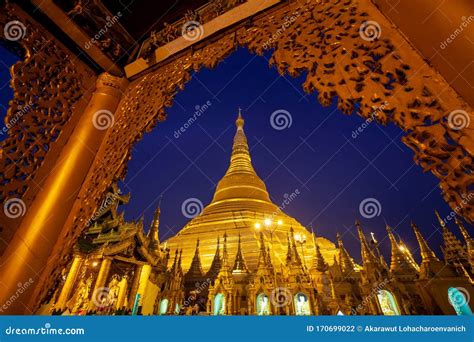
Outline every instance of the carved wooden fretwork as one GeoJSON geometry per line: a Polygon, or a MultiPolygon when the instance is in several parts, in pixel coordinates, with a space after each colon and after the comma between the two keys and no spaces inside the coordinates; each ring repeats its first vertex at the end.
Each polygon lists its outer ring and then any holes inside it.
{"type": "MultiPolygon", "coordinates": [[[[0,204],[11,198],[21,199],[27,208],[34,195],[38,190],[47,171],[38,177],[39,168],[51,168],[58,153],[48,153],[53,150],[58,151],[63,140],[67,138],[74,123],[66,126],[72,116],[75,106],[81,98],[87,104],[84,88],[92,86],[96,76],[88,69],[40,25],[35,22],[16,6],[7,4],[3,7],[5,11],[0,16],[0,27],[1,37],[7,44],[15,44],[25,50],[25,59],[16,63],[11,69],[11,83],[14,93],[4,122],[1,128],[8,137],[1,143],[0,170],[0,204]],[[46,155],[52,155],[47,160],[46,155]]],[[[5,245],[22,218],[14,219],[5,217],[4,210],[0,210],[0,256],[5,245]]]]}
{"type": "MultiPolygon", "coordinates": [[[[358,114],[366,118],[373,117],[374,108],[379,108],[375,117],[381,123],[393,122],[406,132],[404,142],[414,150],[416,162],[439,178],[440,186],[448,204],[467,220],[474,221],[473,204],[462,200],[473,188],[472,167],[472,127],[454,131],[447,125],[447,115],[454,110],[464,110],[472,119],[472,110],[449,86],[443,78],[427,64],[380,12],[369,1],[309,0],[290,2],[259,17],[230,33],[223,34],[220,38],[167,63],[136,80],[130,84],[115,115],[116,123],[109,131],[80,194],[81,205],[68,223],[68,235],[62,237],[61,249],[55,251],[52,264],[56,270],[62,269],[58,263],[69,253],[77,238],[100,203],[102,196],[113,182],[124,177],[132,146],[160,120],[165,120],[165,107],[171,106],[174,96],[190,78],[190,72],[205,67],[212,68],[241,45],[258,54],[273,48],[271,62],[279,71],[294,76],[304,72],[307,78],[302,87],[308,92],[317,92],[319,101],[325,105],[337,98],[339,110],[349,114],[357,109],[358,114]],[[362,40],[360,28],[367,21],[374,21],[380,26],[381,34],[378,39],[362,40]]],[[[51,275],[41,290],[37,303],[47,290],[48,284],[58,276],[52,267],[45,273],[51,275]]]]}

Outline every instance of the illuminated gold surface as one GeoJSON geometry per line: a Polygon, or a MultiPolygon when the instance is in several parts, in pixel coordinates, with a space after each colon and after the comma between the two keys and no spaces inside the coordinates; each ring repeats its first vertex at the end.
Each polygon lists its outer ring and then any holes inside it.
{"type": "Polygon", "coordinates": [[[79,255],[75,255],[74,259],[64,284],[62,288],[58,299],[56,305],[57,309],[65,309],[67,301],[70,295],[79,270],[82,263],[82,257],[79,255]]]}
{"type": "MultiPolygon", "coordinates": [[[[257,268],[259,250],[258,243],[258,230],[255,223],[260,223],[260,227],[272,252],[272,259],[277,267],[285,261],[287,249],[287,235],[292,226],[296,234],[309,236],[309,232],[295,219],[287,215],[271,202],[265,184],[256,173],[252,165],[246,137],[243,129],[244,121],[239,114],[236,124],[237,128],[235,136],[229,168],[218,184],[212,201],[203,211],[200,215],[194,218],[175,236],[167,240],[166,244],[171,250],[173,256],[175,249],[183,249],[182,265],[185,272],[189,267],[195,251],[196,240],[200,238],[200,255],[204,273],[209,269],[216,250],[217,237],[227,233],[227,246],[231,265],[233,264],[237,249],[239,232],[241,236],[242,255],[251,271],[257,268]],[[271,220],[270,225],[266,224],[264,220],[271,220]]],[[[334,244],[323,238],[318,238],[317,242],[326,261],[331,265],[336,251],[334,244]]],[[[315,248],[311,239],[307,239],[306,243],[298,247],[298,251],[308,267],[310,267],[315,248]]]]}

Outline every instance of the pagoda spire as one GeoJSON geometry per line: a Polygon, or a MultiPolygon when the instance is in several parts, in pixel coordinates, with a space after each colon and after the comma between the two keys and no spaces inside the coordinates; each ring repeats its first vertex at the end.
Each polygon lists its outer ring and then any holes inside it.
{"type": "Polygon", "coordinates": [[[267,247],[266,260],[266,262],[269,268],[272,269],[273,269],[273,264],[271,259],[270,248],[271,247],[267,247]]]}
{"type": "Polygon", "coordinates": [[[435,210],[435,216],[436,216],[438,221],[440,225],[443,230],[448,228],[447,227],[445,221],[441,218],[437,210],[435,210]]]}
{"type": "Polygon", "coordinates": [[[178,257],[178,249],[176,249],[175,254],[174,261],[173,259],[173,264],[170,270],[171,273],[174,273],[176,268],[178,257]]]}
{"type": "Polygon", "coordinates": [[[321,253],[320,248],[316,241],[316,237],[314,233],[314,231],[312,231],[313,242],[315,250],[314,258],[313,259],[312,269],[316,270],[320,272],[324,272],[328,270],[328,266],[321,253]]]}
{"type": "MultiPolygon", "coordinates": [[[[259,234],[259,238],[260,242],[259,249],[258,267],[265,266],[266,266],[267,262],[267,258],[266,251],[264,243],[264,239],[263,234],[260,230],[259,234]]],[[[289,236],[288,238],[288,244],[289,242],[289,236]]]]}
{"type": "Polygon", "coordinates": [[[238,239],[238,246],[234,264],[233,269],[233,273],[247,273],[248,269],[245,263],[245,261],[242,254],[241,247],[241,236],[239,232],[238,239]]]}
{"type": "Polygon", "coordinates": [[[361,228],[360,222],[357,219],[355,223],[357,229],[359,238],[361,245],[361,253],[362,261],[364,265],[364,267],[368,265],[369,264],[378,264],[377,259],[370,248],[369,247],[368,243],[364,234],[361,228]]]}
{"type": "Polygon", "coordinates": [[[422,260],[420,265],[419,272],[419,279],[429,279],[437,277],[444,278],[454,277],[455,275],[454,269],[449,265],[447,265],[439,260],[439,259],[436,255],[431,249],[419,230],[415,223],[412,223],[412,227],[418,242],[420,248],[420,252],[422,260]]]}
{"type": "Polygon", "coordinates": [[[223,238],[222,264],[216,280],[222,283],[228,284],[228,285],[233,283],[232,270],[229,264],[227,246],[227,234],[225,231],[223,238]]]}
{"type": "Polygon", "coordinates": [[[187,273],[186,272],[186,277],[193,278],[198,278],[203,276],[202,266],[201,264],[199,250],[199,239],[198,237],[196,244],[195,252],[189,269],[187,273]]]}
{"type": "Polygon", "coordinates": [[[456,217],[455,218],[455,222],[458,227],[460,230],[462,235],[466,242],[468,249],[471,248],[473,247],[469,245],[472,245],[473,240],[470,236],[468,232],[461,221],[456,217]]]}
{"type": "Polygon", "coordinates": [[[412,222],[411,225],[414,232],[420,248],[420,252],[422,260],[422,262],[429,262],[433,260],[435,260],[439,261],[439,260],[433,251],[431,250],[426,241],[419,230],[416,224],[412,222]]]}
{"type": "Polygon", "coordinates": [[[418,271],[418,265],[415,265],[411,258],[407,255],[405,249],[407,248],[404,246],[400,246],[395,237],[389,225],[387,223],[386,229],[389,239],[391,243],[391,259],[390,272],[397,274],[411,274],[418,271]]]}
{"type": "Polygon", "coordinates": [[[222,262],[220,255],[220,238],[221,237],[217,236],[217,245],[215,254],[212,262],[208,272],[207,271],[207,276],[213,278],[215,278],[218,274],[221,268],[222,262]]]}
{"type": "Polygon", "coordinates": [[[236,123],[236,132],[234,138],[232,150],[231,159],[230,165],[226,173],[226,175],[245,172],[250,173],[255,173],[252,165],[246,136],[243,129],[244,125],[244,120],[242,116],[240,110],[239,113],[235,123],[236,123]]]}
{"type": "Polygon", "coordinates": [[[160,197],[157,208],[156,209],[154,215],[149,231],[147,235],[149,240],[149,248],[153,250],[156,250],[160,244],[159,239],[159,229],[161,208],[161,197],[160,197]]]}
{"type": "Polygon", "coordinates": [[[436,216],[442,229],[443,240],[444,242],[443,251],[444,259],[446,263],[451,263],[455,265],[467,264],[468,260],[467,253],[465,248],[462,244],[456,237],[448,228],[445,222],[441,218],[438,212],[434,211],[436,216]]]}
{"type": "Polygon", "coordinates": [[[177,270],[178,272],[182,273],[182,248],[179,253],[179,256],[177,264],[177,270]]]}
{"type": "Polygon", "coordinates": [[[224,235],[223,244],[223,252],[221,269],[225,271],[229,271],[230,269],[228,257],[227,246],[227,234],[225,231],[224,235]]]}
{"type": "Polygon", "coordinates": [[[244,130],[244,120],[240,111],[235,122],[236,126],[236,132],[234,136],[232,151],[230,160],[230,164],[224,176],[218,183],[212,202],[207,208],[213,208],[223,201],[239,198],[245,198],[249,200],[263,202],[271,203],[265,184],[257,175],[252,165],[247,139],[244,130]]]}
{"type": "Polygon", "coordinates": [[[287,251],[287,265],[299,266],[303,266],[302,265],[301,259],[297,250],[296,244],[294,236],[294,231],[292,226],[288,235],[287,246],[288,250],[287,251]]]}
{"type": "Polygon", "coordinates": [[[353,272],[356,268],[355,263],[353,259],[348,252],[344,246],[343,243],[341,236],[339,232],[337,232],[336,237],[338,245],[338,251],[339,261],[338,259],[339,266],[343,274],[347,274],[353,272]]]}
{"type": "Polygon", "coordinates": [[[455,218],[455,222],[456,224],[459,228],[464,239],[466,243],[466,247],[467,257],[470,267],[470,270],[473,275],[474,273],[474,240],[469,234],[467,230],[464,226],[462,222],[456,217],[455,218]]]}

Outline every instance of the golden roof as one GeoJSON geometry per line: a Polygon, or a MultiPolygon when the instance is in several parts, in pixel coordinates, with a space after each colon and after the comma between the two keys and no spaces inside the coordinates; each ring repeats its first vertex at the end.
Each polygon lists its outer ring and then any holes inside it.
{"type": "MultiPolygon", "coordinates": [[[[265,184],[255,171],[252,164],[247,141],[243,128],[244,120],[239,112],[236,122],[236,129],[229,168],[217,185],[214,196],[210,204],[206,206],[200,214],[185,225],[179,233],[165,242],[173,254],[176,249],[183,249],[182,265],[185,272],[189,267],[194,255],[197,238],[200,242],[199,251],[203,272],[207,272],[211,265],[217,246],[217,237],[227,233],[227,245],[230,262],[234,262],[238,250],[239,233],[241,241],[241,252],[250,270],[255,270],[258,262],[259,247],[258,236],[259,232],[255,223],[259,223],[265,237],[266,244],[270,246],[272,261],[276,267],[285,262],[287,247],[287,235],[292,227],[296,236],[306,236],[310,234],[298,221],[287,215],[276,205],[270,199],[265,184]]],[[[298,251],[308,267],[310,267],[315,249],[312,239],[307,238],[305,243],[298,246],[298,251]]],[[[326,239],[318,237],[317,242],[326,261],[331,264],[336,251],[334,244],[326,239]]]]}

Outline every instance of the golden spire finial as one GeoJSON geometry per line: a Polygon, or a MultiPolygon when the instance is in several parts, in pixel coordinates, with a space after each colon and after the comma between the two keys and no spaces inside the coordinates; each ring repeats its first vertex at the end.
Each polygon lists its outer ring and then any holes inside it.
{"type": "Polygon", "coordinates": [[[410,274],[418,271],[418,266],[410,257],[409,252],[403,244],[399,244],[392,231],[389,225],[386,223],[386,230],[388,235],[391,242],[391,260],[390,271],[393,273],[405,273],[410,274]]]}
{"type": "Polygon", "coordinates": [[[360,221],[356,219],[355,224],[357,228],[358,234],[359,239],[361,243],[361,254],[362,260],[364,264],[373,263],[378,263],[378,261],[372,250],[370,249],[363,231],[362,230],[360,223],[360,221]]]}
{"type": "Polygon", "coordinates": [[[342,247],[343,245],[342,239],[340,233],[338,232],[337,231],[336,236],[337,242],[339,247],[342,247]]]}
{"type": "Polygon", "coordinates": [[[471,238],[468,232],[461,221],[455,216],[455,218],[454,219],[456,224],[460,230],[466,242],[467,242],[472,239],[471,238]]]}
{"type": "Polygon", "coordinates": [[[223,178],[218,183],[212,202],[206,209],[208,211],[215,206],[223,205],[228,200],[233,200],[237,198],[249,201],[255,201],[271,203],[265,184],[258,176],[253,168],[246,136],[243,128],[244,122],[240,109],[236,121],[236,131],[234,136],[231,156],[230,160],[230,164],[223,178]]]}
{"type": "Polygon", "coordinates": [[[426,241],[419,230],[417,226],[413,221],[411,225],[417,239],[420,249],[420,253],[422,258],[422,262],[424,262],[434,260],[438,260],[438,259],[435,254],[429,247],[426,241]]]}
{"type": "Polygon", "coordinates": [[[311,229],[312,233],[313,242],[315,250],[315,255],[314,255],[312,268],[316,269],[318,271],[322,272],[327,271],[328,267],[328,266],[323,257],[318,244],[317,243],[315,234],[313,229],[311,229]]]}
{"type": "Polygon", "coordinates": [[[244,120],[241,113],[241,109],[239,106],[238,111],[238,118],[236,119],[236,123],[237,129],[242,129],[244,125],[244,120]]]}
{"type": "Polygon", "coordinates": [[[437,210],[435,210],[435,215],[437,218],[440,225],[443,230],[446,229],[447,229],[445,221],[442,219],[437,210]]]}
{"type": "Polygon", "coordinates": [[[234,263],[233,270],[232,268],[233,272],[247,272],[248,270],[243,257],[241,247],[241,235],[239,232],[238,237],[238,244],[237,251],[234,263]]]}
{"type": "Polygon", "coordinates": [[[349,273],[355,270],[355,264],[352,258],[349,254],[347,250],[345,248],[343,244],[342,238],[339,232],[337,232],[336,236],[338,244],[338,254],[339,258],[338,263],[341,268],[342,273],[349,273]]]}

